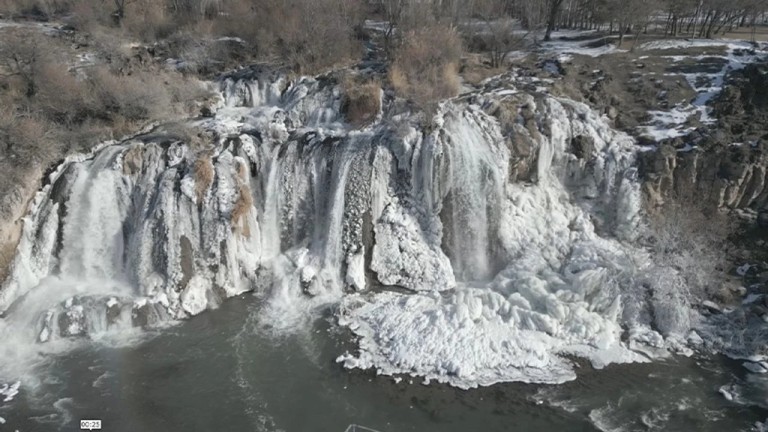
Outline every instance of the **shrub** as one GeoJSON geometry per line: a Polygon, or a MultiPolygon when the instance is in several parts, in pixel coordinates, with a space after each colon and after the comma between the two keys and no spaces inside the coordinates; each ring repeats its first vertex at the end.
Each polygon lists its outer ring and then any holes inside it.
{"type": "Polygon", "coordinates": [[[45,163],[52,154],[56,158],[60,152],[60,148],[54,137],[53,130],[47,125],[45,120],[31,112],[18,112],[11,107],[2,107],[0,111],[0,153],[14,165],[19,166],[29,166],[40,163],[45,163]]]}
{"type": "Polygon", "coordinates": [[[130,121],[140,121],[161,116],[168,112],[171,102],[170,96],[156,75],[145,73],[140,73],[129,76],[119,76],[102,67],[95,70],[91,77],[91,81],[96,99],[101,103],[104,112],[114,115],[120,115],[130,121]]]}
{"type": "MultiPolygon", "coordinates": [[[[105,66],[82,68],[72,71],[65,67],[67,48],[61,39],[47,37],[32,29],[14,29],[2,33],[4,43],[0,44],[0,136],[0,157],[14,159],[17,164],[48,164],[70,150],[86,150],[89,145],[115,135],[120,136],[131,132],[152,120],[169,120],[176,116],[188,117],[192,113],[199,113],[201,103],[205,103],[210,93],[199,81],[185,77],[180,74],[159,70],[153,64],[141,65],[125,74],[105,66]]],[[[113,49],[113,59],[120,58],[125,54],[113,49]]]]}
{"type": "Polygon", "coordinates": [[[363,82],[353,79],[348,79],[343,82],[344,97],[342,104],[342,111],[350,124],[360,127],[367,125],[374,121],[381,109],[381,85],[375,81],[367,81],[363,82]]]}
{"type": "Polygon", "coordinates": [[[46,59],[40,67],[37,76],[37,92],[33,99],[29,102],[37,107],[45,117],[56,123],[70,126],[83,123],[90,117],[99,117],[98,101],[94,99],[94,95],[88,87],[87,83],[77,79],[74,75],[61,66],[46,59]]]}
{"type": "Polygon", "coordinates": [[[0,0],[0,12],[14,17],[21,17],[30,18],[43,21],[49,19],[55,15],[65,13],[71,8],[71,1],[61,0],[0,0]]]}
{"type": "Polygon", "coordinates": [[[138,0],[128,5],[121,25],[127,33],[144,41],[152,42],[166,38],[178,31],[185,26],[187,20],[185,16],[174,16],[164,1],[150,0],[138,0]]]}
{"type": "Polygon", "coordinates": [[[740,227],[733,217],[718,210],[706,208],[702,202],[696,200],[696,196],[688,193],[683,194],[673,193],[668,202],[661,208],[651,213],[650,218],[653,240],[653,257],[663,267],[670,267],[678,270],[685,281],[686,288],[694,298],[704,298],[716,294],[729,267],[728,247],[732,244],[730,240],[738,231],[740,227]]]}
{"type": "Polygon", "coordinates": [[[253,14],[257,22],[252,25],[260,28],[255,44],[262,49],[264,54],[270,54],[286,61],[298,73],[314,73],[347,61],[353,57],[359,47],[354,38],[354,27],[359,19],[359,0],[266,0],[255,4],[253,14]]]}
{"type": "Polygon", "coordinates": [[[462,47],[460,37],[452,27],[434,25],[434,26],[411,31],[404,35],[400,46],[395,49],[393,62],[390,68],[389,78],[398,96],[409,99],[419,107],[429,112],[433,110],[438,100],[456,96],[460,88],[460,80],[458,74],[458,67],[462,52],[462,47]]]}

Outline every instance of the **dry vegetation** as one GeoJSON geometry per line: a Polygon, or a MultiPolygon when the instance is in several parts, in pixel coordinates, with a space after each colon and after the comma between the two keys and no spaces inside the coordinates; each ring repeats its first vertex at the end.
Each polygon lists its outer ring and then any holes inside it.
{"type": "Polygon", "coordinates": [[[458,34],[452,27],[444,26],[431,26],[420,29],[412,30],[404,35],[401,44],[394,50],[392,63],[389,77],[397,95],[411,100],[418,106],[427,111],[432,110],[437,101],[458,95],[460,87],[460,80],[458,70],[462,52],[461,40],[458,34]]]}
{"type": "Polygon", "coordinates": [[[654,258],[663,266],[673,267],[685,280],[687,289],[697,298],[707,298],[714,295],[721,295],[720,291],[724,276],[730,267],[729,252],[732,237],[738,234],[740,227],[736,219],[697,200],[697,194],[691,190],[684,193],[674,193],[665,204],[650,215],[651,228],[654,235],[653,242],[654,258]]]}
{"type": "Polygon", "coordinates": [[[5,145],[5,156],[33,162],[52,155],[40,153],[57,153],[61,150],[80,149],[87,145],[87,137],[94,139],[113,134],[120,135],[136,129],[148,120],[161,120],[189,114],[196,101],[206,96],[204,89],[193,81],[179,74],[159,69],[147,70],[124,74],[105,65],[82,69],[69,68],[61,53],[67,51],[64,42],[39,34],[35,30],[19,29],[3,35],[6,44],[0,46],[0,104],[3,108],[0,123],[0,144],[5,145]]]}
{"type": "Polygon", "coordinates": [[[0,13],[13,17],[35,18],[44,20],[56,18],[67,22],[78,30],[102,36],[106,33],[130,40],[138,40],[148,43],[160,42],[161,47],[168,50],[170,55],[201,68],[197,72],[215,72],[232,65],[229,56],[254,58],[284,63],[302,73],[314,73],[328,67],[344,63],[359,56],[360,46],[355,37],[355,29],[360,20],[363,2],[359,0],[228,0],[111,0],[0,0],[0,13]]]}
{"type": "Polygon", "coordinates": [[[362,127],[373,122],[380,111],[382,106],[381,93],[381,86],[379,82],[374,80],[364,80],[352,78],[346,78],[342,84],[344,95],[342,106],[342,110],[346,117],[349,123],[358,127],[362,127]]]}

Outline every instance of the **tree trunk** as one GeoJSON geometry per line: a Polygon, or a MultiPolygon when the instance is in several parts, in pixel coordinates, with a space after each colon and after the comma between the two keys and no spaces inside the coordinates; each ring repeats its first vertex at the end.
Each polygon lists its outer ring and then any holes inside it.
{"type": "MultiPolygon", "coordinates": [[[[635,38],[630,49],[630,52],[635,52],[635,50],[638,44],[642,32],[639,32],[639,31],[635,33],[635,38]]],[[[646,29],[645,33],[647,33],[647,27],[648,23],[646,23],[646,29]]]]}
{"type": "Polygon", "coordinates": [[[718,10],[711,19],[709,24],[706,28],[706,30],[705,37],[709,39],[712,38],[714,27],[719,20],[720,14],[718,10]]]}
{"type": "Polygon", "coordinates": [[[551,34],[554,30],[556,23],[559,10],[564,0],[550,0],[550,9],[548,18],[546,31],[544,41],[551,41],[551,34]]]}
{"type": "Polygon", "coordinates": [[[116,8],[115,12],[113,12],[112,17],[114,22],[116,26],[120,26],[124,17],[125,11],[125,0],[113,0],[116,8]]]}

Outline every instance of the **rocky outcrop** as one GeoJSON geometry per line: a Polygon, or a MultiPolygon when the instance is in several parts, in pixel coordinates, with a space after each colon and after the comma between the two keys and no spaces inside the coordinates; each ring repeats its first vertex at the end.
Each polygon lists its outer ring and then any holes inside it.
{"type": "Polygon", "coordinates": [[[658,206],[670,199],[682,199],[696,202],[706,208],[715,209],[750,209],[756,211],[762,211],[768,203],[768,192],[766,174],[768,170],[768,143],[723,145],[714,148],[698,147],[677,147],[669,143],[662,143],[658,150],[641,153],[640,165],[645,181],[644,187],[652,206],[658,206]]]}
{"type": "Polygon", "coordinates": [[[671,199],[694,201],[706,208],[751,210],[758,213],[763,212],[768,204],[768,136],[764,127],[768,122],[768,107],[767,98],[768,78],[764,73],[765,65],[753,64],[729,75],[728,84],[713,104],[713,116],[717,118],[717,124],[710,129],[700,129],[685,137],[661,142],[656,150],[642,153],[640,167],[645,180],[645,190],[652,208],[658,206],[671,199]]]}

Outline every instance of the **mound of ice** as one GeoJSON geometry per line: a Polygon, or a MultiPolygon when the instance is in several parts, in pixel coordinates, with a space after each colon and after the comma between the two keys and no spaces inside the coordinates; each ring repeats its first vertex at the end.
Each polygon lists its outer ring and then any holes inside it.
{"type": "MultiPolygon", "coordinates": [[[[380,282],[386,285],[400,286],[414,290],[447,289],[456,285],[450,261],[440,248],[440,232],[425,231],[417,217],[396,203],[391,203],[385,209],[375,228],[376,243],[373,252],[371,269],[378,273],[380,282]]],[[[433,223],[425,226],[430,227],[439,226],[433,223]]]]}
{"type": "Polygon", "coordinates": [[[552,353],[556,340],[545,333],[509,325],[511,321],[525,321],[533,328],[547,325],[545,321],[536,322],[536,317],[513,305],[494,292],[465,288],[446,298],[436,294],[400,295],[392,293],[380,294],[369,300],[358,294],[345,298],[341,324],[350,326],[360,337],[360,356],[343,355],[339,359],[348,367],[368,368],[375,367],[384,375],[400,373],[418,375],[466,388],[503,381],[521,381],[558,383],[576,378],[570,364],[552,353]]]}

